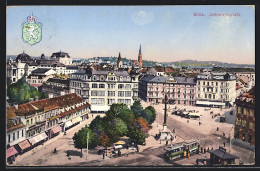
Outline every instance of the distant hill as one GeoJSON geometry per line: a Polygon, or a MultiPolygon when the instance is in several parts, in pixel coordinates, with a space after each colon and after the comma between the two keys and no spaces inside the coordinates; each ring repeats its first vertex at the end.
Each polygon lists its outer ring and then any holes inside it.
{"type": "MultiPolygon", "coordinates": [[[[143,60],[143,67],[149,67],[157,65],[166,66],[171,66],[177,68],[185,67],[192,68],[207,68],[220,67],[239,68],[251,68],[255,69],[255,65],[242,64],[226,63],[221,62],[217,61],[207,61],[189,60],[185,60],[170,62],[157,62],[153,61],[143,60]]],[[[96,60],[97,61],[101,60],[104,61],[109,61],[112,63],[116,63],[118,58],[119,57],[114,57],[110,56],[112,57],[95,57],[84,59],[73,59],[73,61],[78,62],[87,62],[96,60]]],[[[7,60],[10,59],[16,60],[16,55],[7,55],[7,60]]],[[[131,59],[128,59],[124,57],[122,57],[122,62],[125,63],[129,63],[131,59]]],[[[35,59],[39,59],[41,57],[39,56],[31,56],[31,58],[35,59]]],[[[46,56],[47,60],[49,57],[46,56]]]]}

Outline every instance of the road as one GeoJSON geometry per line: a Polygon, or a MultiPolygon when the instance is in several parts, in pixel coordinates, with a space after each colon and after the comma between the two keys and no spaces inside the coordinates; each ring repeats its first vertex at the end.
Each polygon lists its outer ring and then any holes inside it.
{"type": "MultiPolygon", "coordinates": [[[[86,149],[83,149],[83,157],[81,158],[79,149],[74,148],[72,138],[75,132],[76,132],[87,124],[89,124],[93,118],[83,121],[81,124],[74,127],[67,131],[67,135],[61,135],[51,142],[48,143],[38,149],[31,150],[26,154],[18,157],[13,165],[22,166],[172,166],[173,164],[178,165],[193,165],[198,157],[204,158],[206,154],[194,156],[189,159],[185,159],[167,162],[163,158],[164,149],[165,145],[163,141],[161,144],[152,137],[159,132],[159,129],[162,129],[163,117],[164,114],[163,109],[163,105],[155,105],[157,116],[152,128],[149,132],[150,135],[147,139],[146,146],[140,146],[140,153],[129,154],[127,158],[126,153],[122,152],[122,156],[120,157],[110,159],[109,157],[102,158],[102,155],[97,155],[96,150],[89,150],[89,156],[86,155],[86,149]],[[65,155],[67,150],[70,150],[71,155],[69,158],[65,155]],[[57,154],[52,153],[55,146],[57,150],[57,154]]],[[[216,149],[220,146],[222,146],[225,140],[227,149],[229,149],[229,142],[227,138],[222,138],[222,133],[225,132],[227,136],[232,130],[232,123],[220,123],[213,119],[204,112],[200,120],[202,123],[199,127],[198,120],[189,120],[189,124],[186,119],[175,115],[171,115],[169,111],[167,121],[169,132],[174,128],[177,135],[176,142],[193,139],[199,139],[201,146],[207,149],[208,147],[216,149]],[[216,126],[219,126],[220,131],[216,132],[216,126]]],[[[233,145],[231,147],[231,153],[240,157],[245,164],[249,164],[254,163],[254,157],[253,152],[233,145]]],[[[145,108],[148,104],[141,102],[145,108]]],[[[198,110],[201,108],[195,107],[191,107],[198,110]]],[[[206,157],[209,158],[208,152],[206,157]]],[[[222,113],[226,112],[224,109],[222,113]]]]}

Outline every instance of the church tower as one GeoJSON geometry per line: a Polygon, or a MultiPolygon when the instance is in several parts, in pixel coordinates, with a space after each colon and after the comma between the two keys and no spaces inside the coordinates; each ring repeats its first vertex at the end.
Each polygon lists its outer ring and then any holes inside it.
{"type": "Polygon", "coordinates": [[[122,61],[120,51],[119,54],[117,62],[117,68],[122,68],[122,61]]]}
{"type": "Polygon", "coordinates": [[[142,65],[142,58],[141,45],[140,46],[138,57],[138,65],[141,69],[142,65]]]}

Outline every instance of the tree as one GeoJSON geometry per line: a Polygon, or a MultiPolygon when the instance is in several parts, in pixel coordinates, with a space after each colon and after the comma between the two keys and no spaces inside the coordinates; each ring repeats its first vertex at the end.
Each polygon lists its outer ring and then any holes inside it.
{"type": "Polygon", "coordinates": [[[78,149],[81,149],[81,157],[82,155],[82,148],[86,148],[87,146],[87,132],[88,134],[88,146],[91,148],[95,147],[97,142],[96,141],[96,137],[92,130],[87,127],[85,127],[83,128],[74,134],[73,138],[72,138],[74,142],[74,147],[78,149]]]}
{"type": "Polygon", "coordinates": [[[122,104],[114,104],[116,103],[112,104],[110,108],[106,113],[106,115],[109,119],[110,120],[111,120],[118,117],[118,115],[122,112],[130,110],[127,106],[128,105],[122,104]]]}
{"type": "Polygon", "coordinates": [[[120,118],[116,118],[112,120],[107,128],[107,130],[106,131],[108,136],[110,137],[111,143],[118,141],[120,137],[125,135],[127,132],[127,126],[120,118]]]}
{"type": "Polygon", "coordinates": [[[136,144],[143,144],[145,143],[145,139],[148,137],[147,134],[146,134],[137,128],[135,128],[133,129],[128,132],[128,136],[132,142],[134,142],[136,144]]]}
{"type": "Polygon", "coordinates": [[[109,137],[106,135],[104,131],[103,130],[98,138],[98,144],[102,146],[107,147],[111,145],[109,137]]]}
{"type": "Polygon", "coordinates": [[[133,112],[136,118],[138,117],[143,110],[143,108],[141,104],[140,100],[136,100],[131,107],[131,109],[133,112]]]}
{"type": "Polygon", "coordinates": [[[106,117],[102,118],[99,116],[98,116],[93,120],[92,121],[89,126],[90,129],[97,134],[98,137],[101,133],[103,131],[106,129],[106,121],[105,123],[106,118],[104,118],[106,117]]]}
{"type": "Polygon", "coordinates": [[[145,119],[141,117],[140,117],[136,119],[138,129],[147,134],[149,130],[149,125],[146,119],[145,119]]]}
{"type": "Polygon", "coordinates": [[[9,98],[9,102],[13,103],[16,102],[19,104],[25,103],[30,101],[29,100],[30,98],[34,98],[38,97],[40,99],[48,98],[48,95],[40,91],[39,91],[35,88],[29,85],[26,81],[25,75],[15,83],[12,84],[8,86],[7,91],[7,95],[9,98]]]}

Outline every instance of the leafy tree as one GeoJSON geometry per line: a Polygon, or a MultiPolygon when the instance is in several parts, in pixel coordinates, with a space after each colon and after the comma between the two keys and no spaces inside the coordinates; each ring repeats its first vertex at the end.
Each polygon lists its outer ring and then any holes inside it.
{"type": "Polygon", "coordinates": [[[39,91],[35,88],[29,85],[26,81],[25,75],[15,83],[12,84],[8,86],[7,91],[7,95],[9,98],[9,102],[13,103],[16,102],[19,104],[20,104],[24,103],[29,102],[29,98],[34,98],[38,97],[40,99],[48,98],[48,95],[40,91],[39,91]]]}
{"type": "Polygon", "coordinates": [[[72,138],[74,142],[74,147],[78,149],[81,149],[81,157],[82,155],[82,148],[86,148],[87,146],[87,132],[88,134],[88,144],[89,148],[91,148],[95,147],[97,143],[96,141],[96,137],[92,130],[87,127],[85,127],[83,128],[74,134],[73,138],[72,138]]]}
{"type": "Polygon", "coordinates": [[[145,119],[141,117],[140,117],[136,119],[137,125],[137,126],[139,129],[140,130],[145,133],[147,134],[149,130],[149,125],[146,119],[145,119]]]}
{"type": "Polygon", "coordinates": [[[115,142],[119,140],[120,137],[125,135],[127,132],[127,126],[120,118],[116,118],[112,120],[109,125],[106,132],[107,132],[107,134],[110,138],[111,142],[115,142]]]}
{"type": "Polygon", "coordinates": [[[98,144],[102,146],[107,147],[111,145],[109,137],[106,135],[104,131],[103,130],[98,138],[98,144]]]}
{"type": "Polygon", "coordinates": [[[148,137],[147,134],[146,134],[137,128],[135,128],[133,129],[128,132],[128,136],[132,142],[134,142],[136,144],[143,144],[145,143],[145,139],[148,137]]]}
{"type": "Polygon", "coordinates": [[[135,115],[136,118],[140,115],[143,110],[143,108],[141,104],[140,100],[136,100],[131,107],[131,109],[135,115]]]}
{"type": "Polygon", "coordinates": [[[126,106],[128,105],[123,104],[119,104],[113,103],[115,104],[112,104],[110,108],[106,113],[106,115],[109,119],[110,120],[114,119],[114,118],[118,117],[119,114],[125,111],[129,111],[130,109],[126,106]]]}
{"type": "Polygon", "coordinates": [[[103,131],[106,129],[106,121],[105,123],[106,118],[105,117],[101,118],[102,117],[98,116],[93,120],[92,121],[89,126],[90,129],[97,134],[98,137],[101,133],[103,131]]]}

